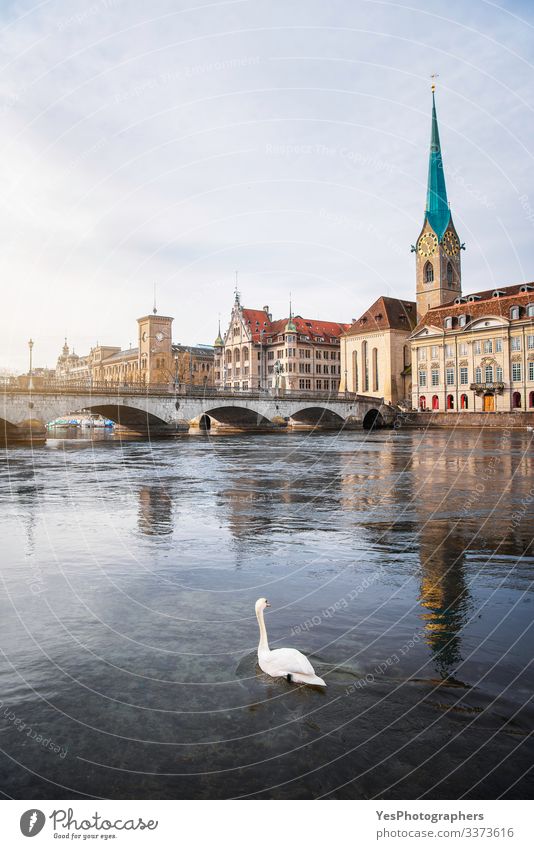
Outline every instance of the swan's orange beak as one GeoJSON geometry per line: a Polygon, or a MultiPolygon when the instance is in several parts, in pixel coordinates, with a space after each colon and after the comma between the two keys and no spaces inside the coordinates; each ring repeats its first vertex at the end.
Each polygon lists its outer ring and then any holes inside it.
{"type": "Polygon", "coordinates": [[[265,603],[266,608],[267,607],[271,607],[271,605],[267,600],[265,603]]]}

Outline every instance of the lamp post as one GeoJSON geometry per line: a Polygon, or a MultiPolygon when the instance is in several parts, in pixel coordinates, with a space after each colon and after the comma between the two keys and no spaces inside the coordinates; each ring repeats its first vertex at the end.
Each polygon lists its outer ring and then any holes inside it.
{"type": "Polygon", "coordinates": [[[29,381],[28,386],[29,390],[33,390],[33,385],[32,358],[32,354],[34,342],[31,338],[28,342],[29,352],[29,381]]]}

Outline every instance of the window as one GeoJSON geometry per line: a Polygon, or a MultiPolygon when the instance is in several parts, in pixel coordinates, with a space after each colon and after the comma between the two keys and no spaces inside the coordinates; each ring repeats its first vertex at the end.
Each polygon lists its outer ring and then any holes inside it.
{"type": "Polygon", "coordinates": [[[299,389],[310,389],[311,387],[311,381],[308,379],[300,379],[299,382],[299,389]]]}
{"type": "Polygon", "coordinates": [[[274,351],[271,350],[267,352],[267,359],[270,360],[274,360],[274,351]]]}
{"type": "Polygon", "coordinates": [[[529,367],[529,381],[534,381],[534,361],[530,361],[528,365],[529,367]]]}
{"type": "Polygon", "coordinates": [[[514,392],[512,398],[512,406],[514,409],[521,408],[521,393],[517,392],[514,392]]]}
{"type": "Polygon", "coordinates": [[[432,409],[434,410],[438,410],[439,408],[439,399],[437,395],[434,395],[432,398],[432,409]]]}
{"type": "Polygon", "coordinates": [[[431,382],[432,386],[439,385],[439,369],[432,369],[431,372],[431,382]]]}
{"type": "Polygon", "coordinates": [[[515,306],[510,309],[510,320],[514,320],[519,318],[519,306],[515,306]]]}
{"type": "Polygon", "coordinates": [[[488,340],[484,340],[484,353],[492,353],[493,351],[493,343],[491,339],[486,339],[488,340]]]}
{"type": "Polygon", "coordinates": [[[417,356],[419,361],[425,361],[427,357],[427,351],[426,347],[422,347],[418,349],[417,356]]]}
{"type": "Polygon", "coordinates": [[[321,350],[316,350],[315,355],[316,359],[321,359],[322,355],[322,354],[321,350]]]}
{"type": "Polygon", "coordinates": [[[502,338],[496,338],[495,341],[495,351],[498,352],[502,352],[502,338]]]}
{"type": "Polygon", "coordinates": [[[458,317],[458,325],[461,327],[465,327],[467,320],[467,316],[464,314],[463,314],[458,317]]]}
{"type": "Polygon", "coordinates": [[[426,410],[426,396],[423,395],[419,397],[419,409],[422,410],[426,410]]]}
{"type": "Polygon", "coordinates": [[[503,370],[501,366],[497,366],[496,369],[496,381],[498,382],[502,382],[503,380],[503,370]]]}
{"type": "Polygon", "coordinates": [[[480,341],[475,341],[473,344],[473,350],[474,354],[480,354],[481,352],[481,345],[480,341]]]}
{"type": "Polygon", "coordinates": [[[490,383],[494,382],[493,381],[493,367],[489,365],[485,367],[485,382],[490,383]]]}
{"type": "Polygon", "coordinates": [[[377,392],[379,387],[378,366],[378,352],[376,346],[372,351],[372,365],[373,387],[373,391],[377,392]]]}
{"type": "Polygon", "coordinates": [[[517,336],[515,336],[511,338],[511,350],[514,351],[520,351],[521,349],[521,337],[517,336]]]}
{"type": "Polygon", "coordinates": [[[527,348],[530,350],[534,349],[534,335],[528,335],[527,338],[527,348]]]}
{"type": "Polygon", "coordinates": [[[362,357],[363,379],[363,388],[364,392],[369,391],[369,373],[368,362],[367,347],[367,343],[365,340],[362,344],[362,357]]]}
{"type": "Polygon", "coordinates": [[[447,409],[449,410],[453,410],[454,408],[454,399],[453,395],[449,394],[447,397],[447,409]]]}
{"type": "Polygon", "coordinates": [[[522,370],[521,367],[521,363],[515,362],[513,363],[512,364],[512,380],[515,381],[520,381],[521,379],[522,370]]]}
{"type": "Polygon", "coordinates": [[[461,397],[460,402],[460,406],[462,410],[468,409],[468,398],[466,394],[462,394],[461,397]]]}
{"type": "Polygon", "coordinates": [[[445,356],[449,358],[453,356],[453,354],[454,350],[452,345],[446,345],[445,348],[445,356]]]}
{"type": "Polygon", "coordinates": [[[436,359],[438,356],[438,346],[432,346],[431,349],[431,357],[432,359],[436,359]]]}
{"type": "Polygon", "coordinates": [[[434,279],[434,270],[431,262],[427,262],[424,268],[424,279],[426,283],[431,283],[434,279]]]}
{"type": "Polygon", "coordinates": [[[420,371],[419,374],[419,386],[424,387],[426,387],[427,383],[427,376],[426,371],[420,371]]]}
{"type": "Polygon", "coordinates": [[[468,348],[467,343],[464,342],[459,344],[459,355],[462,356],[467,356],[468,350],[468,348]]]}
{"type": "Polygon", "coordinates": [[[482,381],[482,376],[481,367],[476,367],[475,370],[475,383],[481,383],[482,381]]]}
{"type": "Polygon", "coordinates": [[[453,322],[452,317],[446,317],[444,323],[445,330],[446,329],[451,329],[452,327],[453,322]]]}
{"type": "Polygon", "coordinates": [[[316,389],[321,390],[322,388],[322,380],[318,379],[320,380],[316,380],[316,389]]]}
{"type": "Polygon", "coordinates": [[[454,368],[447,368],[446,371],[446,384],[449,385],[453,385],[455,381],[454,368]]]}
{"type": "Polygon", "coordinates": [[[452,264],[448,261],[446,274],[447,278],[447,282],[450,287],[453,283],[453,278],[454,280],[452,264]]]}
{"type": "Polygon", "coordinates": [[[460,384],[465,385],[468,383],[468,368],[466,367],[461,367],[460,370],[460,384]]]}
{"type": "Polygon", "coordinates": [[[526,313],[528,317],[534,317],[534,304],[531,304],[527,305],[526,313]]]}

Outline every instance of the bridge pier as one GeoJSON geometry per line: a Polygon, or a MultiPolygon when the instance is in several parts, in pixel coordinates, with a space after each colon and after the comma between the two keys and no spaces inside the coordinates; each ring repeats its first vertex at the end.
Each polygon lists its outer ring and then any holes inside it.
{"type": "Polygon", "coordinates": [[[12,425],[4,420],[0,420],[0,447],[16,446],[17,444],[28,445],[45,444],[47,436],[47,431],[45,426],[40,420],[30,419],[17,425],[12,425]]]}

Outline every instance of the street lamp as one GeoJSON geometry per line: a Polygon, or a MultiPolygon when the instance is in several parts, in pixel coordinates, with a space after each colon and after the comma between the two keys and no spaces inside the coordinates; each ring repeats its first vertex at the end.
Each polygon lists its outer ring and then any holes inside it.
{"type": "Polygon", "coordinates": [[[29,381],[28,386],[29,390],[33,390],[32,367],[32,354],[34,342],[31,337],[28,343],[29,351],[29,381]]]}

